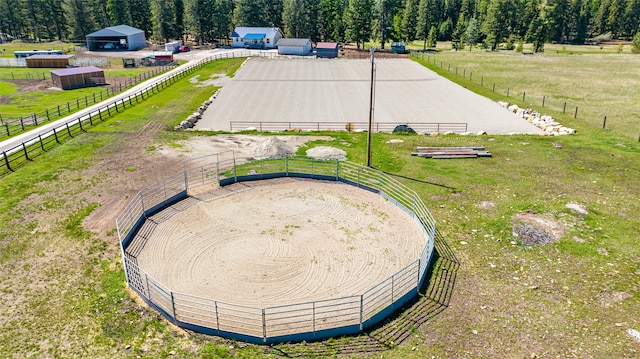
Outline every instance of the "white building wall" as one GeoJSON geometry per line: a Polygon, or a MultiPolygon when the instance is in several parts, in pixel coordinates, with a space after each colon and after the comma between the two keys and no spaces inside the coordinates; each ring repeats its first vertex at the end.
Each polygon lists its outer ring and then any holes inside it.
{"type": "Polygon", "coordinates": [[[140,33],[130,35],[127,37],[128,47],[129,50],[136,50],[142,48],[146,45],[146,41],[145,37],[144,32],[140,32],[140,33]]]}

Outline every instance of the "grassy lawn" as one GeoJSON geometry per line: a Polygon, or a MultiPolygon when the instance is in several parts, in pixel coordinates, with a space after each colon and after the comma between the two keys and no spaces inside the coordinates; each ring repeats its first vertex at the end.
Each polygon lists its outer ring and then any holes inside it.
{"type": "Polygon", "coordinates": [[[75,53],[79,47],[75,44],[59,42],[29,43],[18,41],[11,41],[13,42],[4,43],[0,44],[0,57],[10,58],[14,58],[14,51],[48,50],[61,50],[66,53],[71,54],[75,53]]]}
{"type": "MultiPolygon", "coordinates": [[[[532,357],[627,358],[639,356],[640,345],[625,332],[629,329],[640,330],[640,250],[637,214],[640,210],[640,144],[614,131],[602,131],[567,114],[558,118],[579,130],[577,135],[553,138],[537,136],[437,136],[374,134],[373,166],[393,174],[419,194],[437,221],[439,229],[461,263],[455,277],[455,288],[445,309],[414,330],[406,342],[375,353],[353,344],[358,338],[337,338],[318,343],[289,344],[261,347],[177,330],[152,309],[135,302],[126,287],[115,228],[115,217],[137,191],[182,168],[182,162],[165,159],[161,150],[165,146],[177,147],[195,133],[160,131],[188,115],[216,89],[211,86],[196,87],[184,78],[170,88],[45,154],[18,171],[0,179],[0,241],[0,346],[9,357],[119,357],[279,358],[288,353],[298,357],[333,357],[349,347],[356,352],[344,357],[425,358],[528,358],[532,357]],[[561,223],[564,231],[558,240],[548,245],[526,247],[513,234],[515,216],[525,213],[561,223]],[[471,146],[484,145],[493,158],[434,160],[410,156],[416,146],[471,146]],[[569,203],[582,204],[589,213],[581,216],[564,207],[569,203]],[[388,144],[388,140],[397,138],[405,142],[388,144]]],[[[345,149],[351,162],[363,163],[366,155],[366,133],[319,133],[335,137],[333,141],[314,141],[307,146],[327,145],[345,149]]],[[[234,73],[243,59],[218,60],[200,71],[199,82],[216,73],[234,73]]]]}
{"type": "MultiPolygon", "coordinates": [[[[104,99],[108,98],[105,88],[100,86],[67,90],[53,89],[47,89],[31,91],[21,90],[25,85],[17,85],[20,81],[16,82],[0,80],[0,95],[2,99],[0,103],[0,114],[4,120],[28,116],[32,113],[37,113],[60,106],[65,107],[67,102],[72,102],[72,108],[79,98],[80,104],[84,104],[85,95],[92,104],[94,93],[98,102],[101,91],[104,99]]],[[[12,68],[0,70],[0,79],[10,79],[14,77],[18,79],[33,78],[47,78],[46,80],[36,81],[30,81],[28,86],[35,85],[46,86],[51,84],[49,69],[12,68]]],[[[107,83],[114,84],[114,78],[131,78],[154,70],[155,68],[149,67],[129,68],[104,68],[107,83]]]]}
{"type": "Polygon", "coordinates": [[[488,52],[479,50],[469,51],[441,51],[437,53],[424,54],[425,61],[429,59],[431,69],[440,68],[438,72],[456,82],[460,81],[475,92],[492,92],[495,83],[495,94],[490,97],[533,108],[543,113],[555,114],[561,112],[575,116],[577,107],[577,118],[580,122],[601,129],[607,116],[606,129],[636,140],[640,137],[640,128],[637,123],[640,118],[640,69],[640,56],[628,54],[618,54],[611,50],[603,49],[604,54],[598,52],[599,47],[567,46],[549,45],[542,54],[524,55],[512,51],[488,52]],[[472,81],[461,80],[464,76],[472,81]]]}

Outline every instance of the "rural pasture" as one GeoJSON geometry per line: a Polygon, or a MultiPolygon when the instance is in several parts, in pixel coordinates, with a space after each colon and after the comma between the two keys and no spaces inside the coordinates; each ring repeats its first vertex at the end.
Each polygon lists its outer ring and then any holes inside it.
{"type": "Polygon", "coordinates": [[[517,103],[522,107],[529,107],[554,116],[561,113],[566,114],[566,118],[576,123],[575,127],[580,124],[602,129],[606,115],[606,130],[636,140],[640,138],[640,89],[640,56],[629,53],[629,45],[625,46],[625,52],[618,54],[612,46],[571,46],[549,45],[544,53],[532,55],[525,55],[513,51],[487,52],[477,49],[473,51],[442,51],[437,53],[419,54],[420,58],[428,58],[429,68],[487,97],[517,103]]]}
{"type": "MultiPolygon", "coordinates": [[[[143,304],[126,287],[115,228],[115,217],[138,190],[182,169],[186,158],[209,154],[210,148],[191,146],[191,141],[216,140],[215,134],[163,131],[189,114],[217,89],[212,85],[197,87],[186,79],[58,147],[0,181],[0,345],[3,357],[197,357],[206,358],[229,357],[249,358],[314,357],[457,358],[566,358],[638,358],[640,344],[630,333],[640,330],[640,252],[637,215],[640,211],[640,146],[634,136],[601,130],[584,121],[559,113],[557,119],[579,130],[577,135],[554,138],[533,135],[441,136],[374,134],[372,166],[391,174],[418,193],[435,218],[441,235],[432,279],[420,305],[413,306],[385,326],[392,329],[410,322],[410,334],[403,342],[382,341],[378,330],[362,336],[339,338],[314,343],[284,344],[265,348],[179,330],[143,304]],[[438,161],[410,156],[417,146],[487,146],[494,158],[438,161]],[[542,246],[524,246],[521,238],[514,237],[514,229],[523,229],[522,217],[563,229],[555,242],[542,246]],[[567,208],[567,204],[579,204],[587,213],[579,213],[567,208]],[[439,286],[447,289],[434,296],[432,289],[439,286]],[[386,143],[392,139],[402,139],[403,143],[386,143]]],[[[365,163],[367,134],[320,132],[330,139],[314,139],[299,147],[298,154],[319,145],[343,148],[351,162],[365,163]]],[[[200,79],[231,74],[235,68],[227,62],[225,66],[212,64],[200,70],[200,79]]],[[[527,92],[547,85],[530,77],[527,92]]],[[[613,85],[623,88],[628,80],[609,76],[613,85]]],[[[574,66],[560,61],[557,70],[572,71],[574,66]]],[[[466,63],[482,62],[484,54],[479,52],[466,63]]],[[[588,88],[576,80],[573,87],[588,88]]]]}

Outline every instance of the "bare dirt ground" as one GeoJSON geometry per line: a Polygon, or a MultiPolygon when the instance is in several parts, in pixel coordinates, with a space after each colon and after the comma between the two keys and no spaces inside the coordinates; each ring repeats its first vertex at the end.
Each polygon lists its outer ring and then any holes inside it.
{"type": "Polygon", "coordinates": [[[323,140],[328,141],[333,139],[328,136],[270,136],[248,135],[241,135],[225,134],[227,135],[205,136],[201,136],[193,137],[186,141],[181,142],[182,147],[164,147],[159,149],[159,153],[164,156],[171,157],[182,157],[195,158],[199,157],[227,151],[234,151],[236,158],[256,159],[271,158],[282,158],[286,156],[295,154],[298,148],[305,143],[310,141],[323,140]]]}
{"type": "MultiPolygon", "coordinates": [[[[234,126],[233,130],[258,127],[258,123],[304,122],[309,123],[332,123],[342,129],[349,122],[364,124],[368,123],[371,67],[368,59],[274,59],[252,58],[238,71],[233,79],[224,87],[196,125],[196,129],[231,130],[231,122],[247,122],[234,126]]],[[[485,131],[490,134],[524,133],[541,134],[541,130],[490,100],[461,87],[408,59],[381,59],[376,62],[375,101],[374,122],[399,124],[414,123],[467,123],[469,132],[485,131]]]]}
{"type": "MultiPolygon", "coordinates": [[[[264,307],[331,299],[362,294],[418,258],[426,240],[415,221],[400,209],[378,195],[342,183],[297,179],[276,179],[237,184],[219,189],[220,195],[210,200],[198,202],[164,221],[159,221],[138,257],[139,266],[158,281],[174,291],[235,304],[264,307]]],[[[167,216],[161,212],[155,216],[162,218],[167,216]]]]}

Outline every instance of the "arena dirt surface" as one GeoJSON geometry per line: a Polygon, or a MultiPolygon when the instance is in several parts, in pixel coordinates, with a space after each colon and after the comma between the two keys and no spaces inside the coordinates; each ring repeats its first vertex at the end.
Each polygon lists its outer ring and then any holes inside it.
{"type": "MultiPolygon", "coordinates": [[[[252,58],[245,63],[232,80],[222,88],[217,97],[198,123],[195,129],[231,130],[230,122],[253,122],[246,127],[257,127],[254,123],[294,122],[367,123],[369,116],[369,101],[371,69],[369,60],[351,59],[274,59],[252,58]]],[[[376,62],[375,107],[374,123],[467,123],[469,132],[485,131],[490,134],[542,134],[541,130],[495,103],[441,77],[417,63],[407,59],[381,59],[376,62]]]]}
{"type": "MultiPolygon", "coordinates": [[[[138,257],[138,263],[146,272],[174,291],[235,304],[262,307],[308,302],[362,294],[418,258],[426,240],[415,221],[405,212],[378,195],[342,183],[312,180],[283,178],[236,184],[219,189],[215,198],[197,202],[166,220],[160,221],[138,257]]],[[[157,216],[164,218],[162,211],[157,216]]]]}

